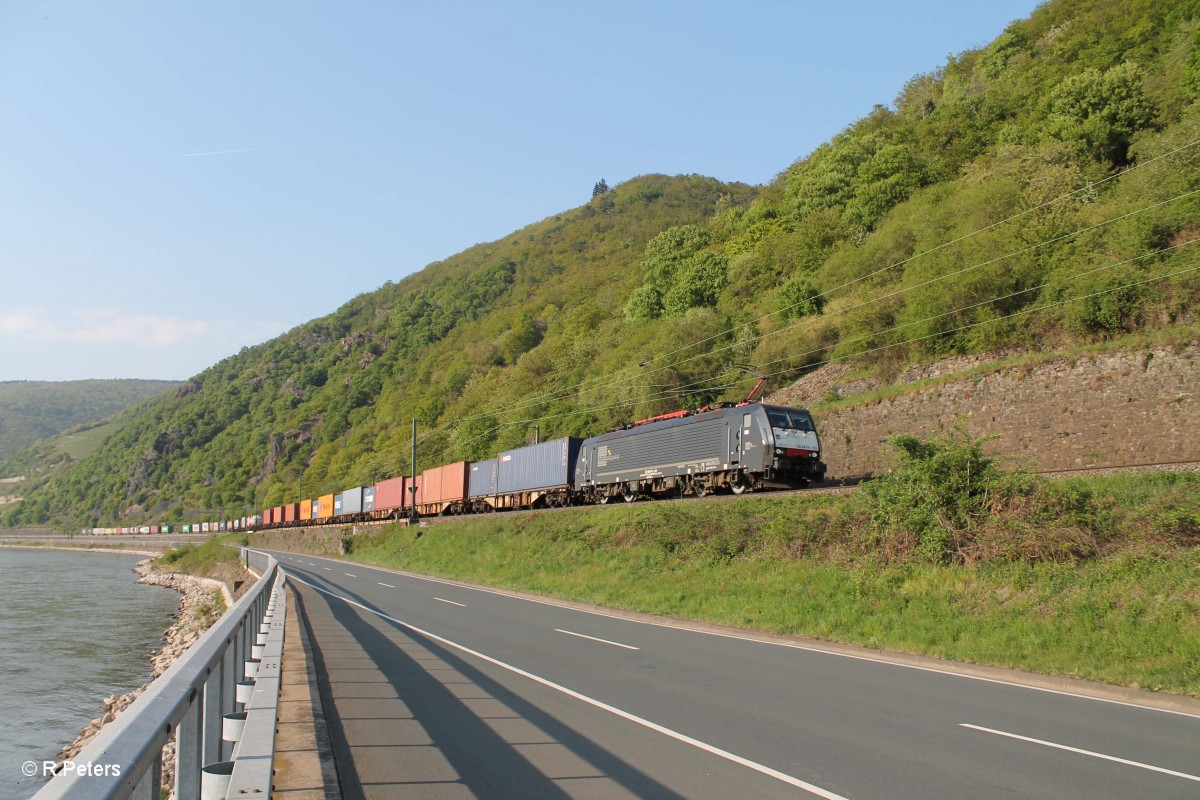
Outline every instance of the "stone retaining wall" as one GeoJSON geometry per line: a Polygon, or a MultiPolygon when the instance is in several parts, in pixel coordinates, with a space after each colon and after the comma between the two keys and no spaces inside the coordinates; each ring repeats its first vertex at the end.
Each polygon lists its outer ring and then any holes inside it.
{"type": "MultiPolygon", "coordinates": [[[[1200,344],[1186,346],[1136,349],[1006,368],[995,372],[955,380],[870,403],[819,414],[817,419],[831,478],[881,471],[892,463],[886,439],[897,432],[930,437],[961,423],[972,437],[996,436],[986,447],[992,455],[1012,457],[1025,466],[1043,470],[1200,460],[1200,344]]],[[[788,401],[812,405],[822,398],[804,398],[801,384],[786,391],[788,401]]],[[[817,372],[810,383],[828,393],[837,393],[837,386],[819,378],[817,372]]]]}
{"type": "Polygon", "coordinates": [[[314,554],[341,555],[343,540],[354,533],[351,526],[306,526],[283,530],[267,531],[250,534],[249,541],[251,546],[264,549],[314,554]]]}

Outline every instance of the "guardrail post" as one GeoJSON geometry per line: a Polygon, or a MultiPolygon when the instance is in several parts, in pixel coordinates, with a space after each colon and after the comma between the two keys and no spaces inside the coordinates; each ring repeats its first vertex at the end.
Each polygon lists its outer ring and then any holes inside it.
{"type": "Polygon", "coordinates": [[[178,726],[176,732],[175,795],[176,800],[191,800],[200,796],[200,774],[204,745],[204,688],[199,691],[194,691],[191,703],[183,719],[178,726]]]}
{"type": "MultiPolygon", "coordinates": [[[[222,667],[221,688],[219,706],[222,717],[235,711],[236,667],[237,661],[235,652],[239,636],[235,634],[232,641],[226,649],[222,661],[222,667]]],[[[233,743],[219,742],[219,757],[210,760],[206,759],[206,763],[226,760],[232,755],[233,743]]]]}
{"type": "Polygon", "coordinates": [[[154,757],[150,765],[129,796],[130,800],[161,800],[161,778],[162,770],[161,751],[154,757]]]}
{"type": "MultiPolygon", "coordinates": [[[[221,747],[221,734],[223,714],[222,698],[224,687],[225,664],[223,659],[214,665],[204,686],[203,691],[202,755],[199,764],[202,765],[225,759],[221,747]]],[[[177,793],[178,800],[184,800],[184,796],[177,793]]]]}

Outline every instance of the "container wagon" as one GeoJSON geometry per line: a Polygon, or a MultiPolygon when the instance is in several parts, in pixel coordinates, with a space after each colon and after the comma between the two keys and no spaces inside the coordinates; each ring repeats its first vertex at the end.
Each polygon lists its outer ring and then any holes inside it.
{"type": "Polygon", "coordinates": [[[469,462],[457,462],[429,469],[422,473],[417,494],[417,510],[420,515],[429,516],[465,513],[468,509],[468,484],[471,466],[469,462]]]}
{"type": "Polygon", "coordinates": [[[484,513],[496,510],[495,500],[497,493],[497,459],[493,458],[487,461],[472,463],[469,474],[468,485],[468,501],[470,509],[473,513],[484,513]]]}
{"type": "Polygon", "coordinates": [[[400,476],[378,482],[375,486],[372,519],[386,519],[390,518],[399,519],[407,516],[412,506],[413,500],[412,494],[409,490],[415,485],[419,492],[420,484],[420,478],[414,483],[410,477],[400,476]]]}
{"type": "Polygon", "coordinates": [[[494,509],[525,508],[540,506],[563,506],[572,504],[576,463],[583,440],[575,437],[566,437],[504,452],[497,457],[496,495],[480,498],[494,509]]]}

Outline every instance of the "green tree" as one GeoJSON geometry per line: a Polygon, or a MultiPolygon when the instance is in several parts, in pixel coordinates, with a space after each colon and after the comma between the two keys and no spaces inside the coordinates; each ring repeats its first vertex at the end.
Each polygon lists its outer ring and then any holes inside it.
{"type": "Polygon", "coordinates": [[[797,318],[821,313],[827,300],[804,274],[796,274],[783,285],[777,299],[777,305],[780,317],[785,321],[797,318]]]}
{"type": "Polygon", "coordinates": [[[524,311],[513,325],[504,335],[500,344],[500,350],[506,364],[514,364],[521,355],[537,346],[542,339],[543,331],[531,313],[524,311]]]}
{"type": "Polygon", "coordinates": [[[651,285],[643,285],[636,289],[629,298],[624,310],[625,318],[630,321],[639,321],[657,318],[662,315],[663,311],[662,295],[657,288],[651,285]]]}
{"type": "Polygon", "coordinates": [[[720,295],[727,283],[727,259],[722,255],[708,250],[694,255],[679,264],[669,278],[669,286],[662,296],[663,311],[669,316],[682,316],[691,308],[715,306],[720,295]]]}
{"type": "Polygon", "coordinates": [[[1090,156],[1101,158],[1116,166],[1124,166],[1128,160],[1128,150],[1134,133],[1148,125],[1153,118],[1153,107],[1146,94],[1141,70],[1133,62],[1125,62],[1103,72],[1090,68],[1066,78],[1055,88],[1049,99],[1050,114],[1047,125],[1048,135],[1075,144],[1090,156]]]}
{"type": "Polygon", "coordinates": [[[625,308],[626,319],[632,320],[653,318],[660,315],[681,316],[690,308],[714,306],[728,282],[728,258],[707,248],[716,238],[710,231],[695,225],[672,227],[654,237],[646,246],[641,266],[645,283],[630,296],[625,308]]]}

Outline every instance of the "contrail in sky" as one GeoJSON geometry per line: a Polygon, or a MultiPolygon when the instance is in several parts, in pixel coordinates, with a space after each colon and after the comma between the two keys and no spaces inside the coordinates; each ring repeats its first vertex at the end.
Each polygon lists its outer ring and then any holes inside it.
{"type": "Polygon", "coordinates": [[[183,154],[179,157],[193,157],[208,156],[258,151],[267,150],[271,148],[259,147],[245,148],[217,151],[183,154]]]}

